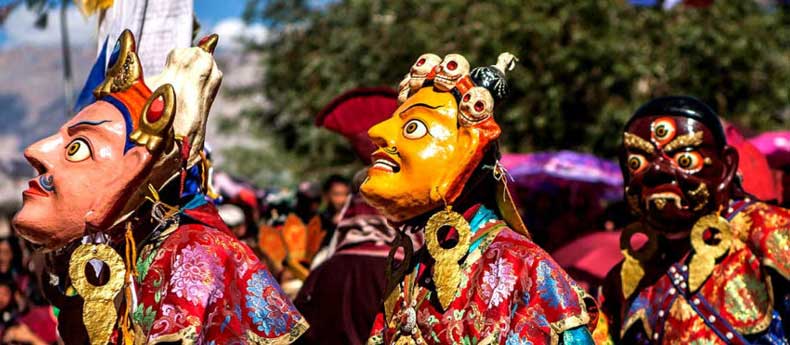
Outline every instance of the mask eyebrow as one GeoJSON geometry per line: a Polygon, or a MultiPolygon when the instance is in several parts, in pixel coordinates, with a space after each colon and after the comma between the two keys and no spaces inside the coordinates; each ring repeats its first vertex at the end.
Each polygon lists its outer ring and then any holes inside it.
{"type": "Polygon", "coordinates": [[[651,143],[644,139],[638,136],[628,132],[624,132],[624,145],[628,148],[640,150],[646,153],[651,154],[655,154],[655,147],[651,143]]]}
{"type": "Polygon", "coordinates": [[[406,112],[413,108],[417,107],[421,107],[428,108],[434,110],[444,107],[442,105],[432,106],[427,104],[421,103],[416,103],[411,105],[402,111],[400,112],[399,117],[403,117],[406,112]]]}
{"type": "Polygon", "coordinates": [[[111,122],[111,120],[101,120],[93,121],[87,120],[85,121],[81,121],[68,127],[67,132],[71,135],[79,128],[77,127],[86,126],[97,126],[102,124],[105,123],[111,122]]]}
{"type": "Polygon", "coordinates": [[[695,147],[701,145],[703,141],[703,131],[695,131],[695,132],[679,136],[673,140],[664,147],[664,151],[672,152],[677,150],[681,148],[691,147],[695,147]]]}

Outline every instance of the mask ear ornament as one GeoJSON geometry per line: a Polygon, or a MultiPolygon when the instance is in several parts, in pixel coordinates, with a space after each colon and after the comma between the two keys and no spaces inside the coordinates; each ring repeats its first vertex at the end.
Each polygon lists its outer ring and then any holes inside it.
{"type": "Polygon", "coordinates": [[[156,151],[165,140],[167,144],[172,144],[172,141],[167,142],[166,139],[173,138],[173,121],[176,110],[175,93],[171,84],[164,84],[155,90],[144,106],[140,122],[140,127],[130,134],[130,139],[140,145],[144,145],[151,152],[156,151]]]}
{"type": "Polygon", "coordinates": [[[121,257],[113,248],[106,244],[85,243],[79,246],[72,254],[69,264],[69,275],[76,291],[84,299],[83,310],[83,322],[88,333],[91,345],[103,345],[108,343],[112,334],[117,318],[117,313],[114,300],[124,285],[125,266],[121,257]],[[92,284],[85,275],[86,265],[93,260],[97,260],[109,267],[109,279],[106,284],[99,286],[92,284]]]}
{"type": "Polygon", "coordinates": [[[656,232],[644,227],[639,223],[632,223],[623,230],[620,239],[620,246],[622,254],[625,258],[620,271],[623,296],[627,299],[634,293],[645,273],[642,263],[652,258],[655,254],[658,248],[658,237],[656,232]],[[633,235],[641,234],[647,237],[647,241],[641,248],[636,249],[631,246],[631,240],[633,235]]]}

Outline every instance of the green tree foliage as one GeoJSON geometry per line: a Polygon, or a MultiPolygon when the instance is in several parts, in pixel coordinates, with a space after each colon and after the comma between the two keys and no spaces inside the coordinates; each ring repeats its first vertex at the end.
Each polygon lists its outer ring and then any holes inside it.
{"type": "Polygon", "coordinates": [[[508,51],[520,58],[519,66],[508,75],[513,90],[509,101],[497,106],[496,116],[503,129],[502,147],[511,152],[563,149],[586,151],[609,157],[615,157],[623,123],[640,104],[653,97],[672,94],[695,95],[712,105],[724,118],[754,130],[786,128],[790,122],[787,118],[790,80],[790,29],[787,10],[762,8],[752,1],[718,1],[709,8],[699,9],[680,6],[668,11],[655,8],[635,7],[625,1],[603,0],[566,1],[562,0],[476,2],[456,0],[405,0],[401,1],[345,0],[311,8],[308,1],[268,0],[249,0],[245,13],[247,20],[267,22],[276,32],[270,42],[249,48],[264,55],[265,74],[258,85],[241,93],[260,93],[272,102],[270,107],[246,111],[266,133],[276,135],[281,148],[300,160],[298,166],[312,177],[337,169],[353,167],[354,157],[342,139],[313,126],[314,115],[335,96],[353,87],[388,85],[394,88],[419,55],[429,51],[440,55],[456,52],[465,55],[473,66],[494,64],[498,53],[508,51]]]}

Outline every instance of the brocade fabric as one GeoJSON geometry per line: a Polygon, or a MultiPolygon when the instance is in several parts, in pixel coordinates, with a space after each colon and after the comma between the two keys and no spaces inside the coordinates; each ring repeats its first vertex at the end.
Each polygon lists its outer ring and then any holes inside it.
{"type": "Polygon", "coordinates": [[[751,343],[787,344],[781,322],[787,322],[787,310],[779,305],[789,296],[775,296],[772,291],[786,291],[790,274],[790,211],[760,202],[748,204],[743,200],[733,204],[734,214],[723,214],[728,218],[735,238],[728,252],[718,260],[716,266],[697,292],[691,293],[673,284],[672,279],[679,279],[681,287],[686,285],[688,266],[681,262],[672,267],[653,284],[642,288],[626,305],[621,331],[622,343],[701,344],[728,344],[711,326],[726,321],[738,333],[728,330],[721,332],[725,338],[736,337],[740,334],[751,343]],[[695,311],[700,305],[709,306],[718,315],[703,317],[695,311]],[[771,270],[776,274],[768,275],[771,270]]]}
{"type": "MultiPolygon", "coordinates": [[[[569,342],[575,344],[592,344],[593,340],[587,327],[590,320],[584,298],[585,293],[546,252],[524,236],[513,231],[491,211],[481,206],[470,222],[473,235],[473,241],[467,256],[462,262],[462,278],[457,294],[445,311],[439,306],[429,270],[424,268],[431,263],[428,255],[423,255],[412,275],[416,274],[418,285],[417,293],[416,322],[424,341],[428,344],[555,344],[569,342]]],[[[402,289],[397,289],[393,292],[395,301],[392,316],[388,321],[383,313],[378,314],[368,344],[391,344],[402,322],[397,316],[403,308],[404,296],[402,289]]]]}
{"type": "Polygon", "coordinates": [[[280,344],[292,342],[307,329],[307,323],[288,299],[270,273],[247,246],[237,240],[221,221],[213,205],[206,204],[185,212],[180,225],[164,233],[157,239],[141,248],[137,263],[138,273],[135,281],[137,302],[132,318],[138,343],[152,343],[180,341],[184,344],[280,344]]]}

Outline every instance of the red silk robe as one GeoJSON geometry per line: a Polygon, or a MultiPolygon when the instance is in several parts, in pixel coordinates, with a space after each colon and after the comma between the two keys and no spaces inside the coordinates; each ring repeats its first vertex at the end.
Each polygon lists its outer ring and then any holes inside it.
{"type": "MultiPolygon", "coordinates": [[[[593,343],[587,327],[590,319],[584,299],[585,293],[544,251],[527,238],[510,229],[489,210],[481,206],[474,217],[467,215],[474,233],[468,255],[462,263],[462,277],[456,297],[444,311],[435,300],[436,295],[428,265],[427,255],[423,255],[416,270],[409,275],[406,280],[417,279],[417,292],[416,323],[422,338],[427,344],[556,344],[561,342],[579,344],[593,343]]],[[[400,288],[395,290],[387,301],[392,307],[391,316],[381,312],[377,317],[368,344],[389,344],[396,341],[397,334],[405,322],[401,312],[404,308],[404,290],[400,288]]]]}
{"type": "MultiPolygon", "coordinates": [[[[733,203],[729,211],[722,215],[729,220],[734,239],[729,251],[716,261],[716,266],[697,291],[689,292],[687,286],[689,266],[687,260],[679,262],[672,266],[654,283],[637,290],[630,299],[623,302],[619,286],[607,291],[606,299],[617,298],[624,313],[619,324],[611,328],[619,328],[623,343],[689,344],[695,341],[711,344],[720,344],[749,342],[772,343],[785,338],[781,318],[788,318],[786,307],[776,307],[790,296],[774,295],[773,291],[787,291],[790,266],[790,211],[758,202],[750,203],[740,201],[733,203]],[[779,279],[770,280],[769,274],[772,270],[779,279]]],[[[611,316],[614,312],[611,307],[605,311],[611,316]]],[[[604,300],[604,305],[617,305],[609,302],[604,300]]],[[[619,274],[618,265],[613,272],[619,274]]]]}
{"type": "Polygon", "coordinates": [[[183,344],[234,344],[263,343],[267,344],[290,343],[301,335],[307,328],[307,324],[282,291],[276,281],[248,247],[236,239],[221,221],[214,207],[206,204],[184,212],[180,224],[164,231],[141,248],[137,263],[138,275],[135,280],[137,303],[132,317],[137,343],[155,343],[181,340],[183,344]]]}

